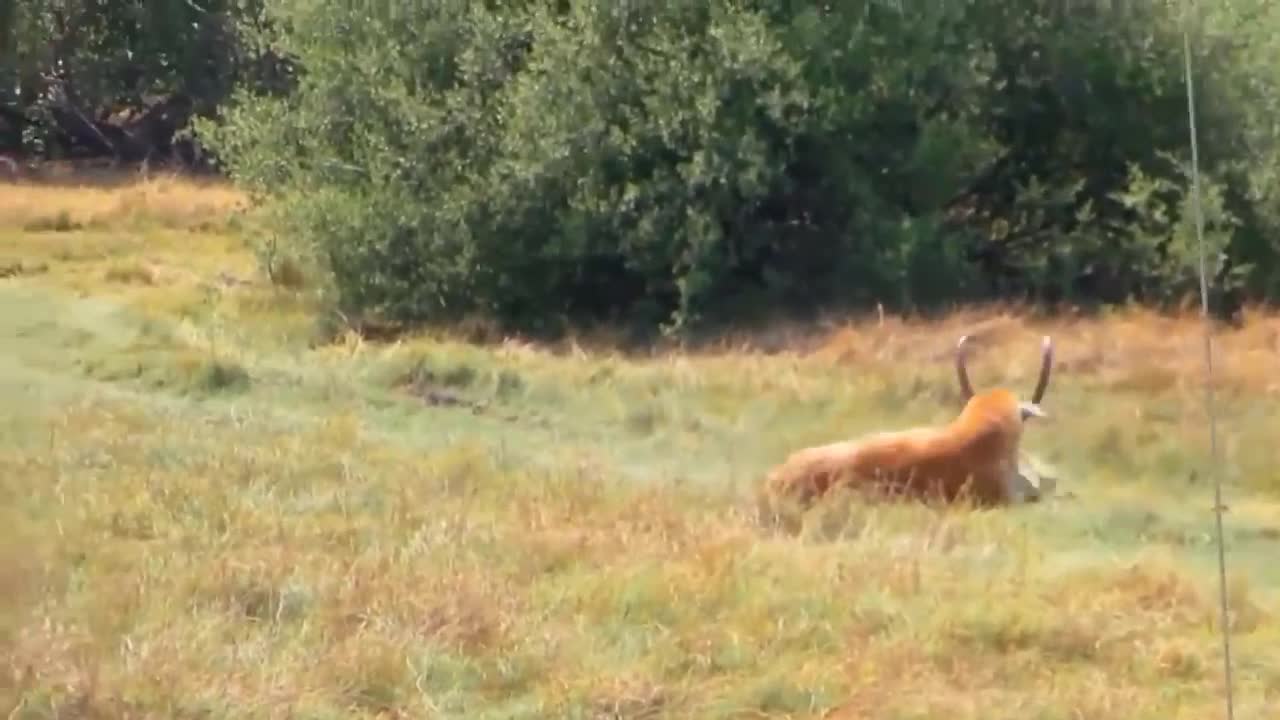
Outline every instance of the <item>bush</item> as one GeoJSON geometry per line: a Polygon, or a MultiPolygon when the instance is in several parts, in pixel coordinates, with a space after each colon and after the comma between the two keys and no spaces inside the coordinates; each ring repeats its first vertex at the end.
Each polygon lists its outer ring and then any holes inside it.
{"type": "MultiPolygon", "coordinates": [[[[551,330],[567,322],[624,320],[673,328],[775,312],[869,304],[924,309],[951,302],[997,297],[1069,302],[1170,301],[1195,288],[1196,248],[1188,236],[1186,111],[1178,18],[1160,4],[1051,10],[1036,2],[794,4],[787,2],[573,2],[385,4],[380,11],[294,1],[275,6],[276,43],[303,68],[295,92],[280,98],[239,91],[219,122],[200,129],[237,178],[268,198],[281,232],[326,269],[342,312],[400,323],[440,322],[478,313],[524,329],[551,330]]],[[[1242,74],[1241,57],[1225,29],[1246,10],[1215,9],[1199,31],[1203,88],[1202,151],[1214,248],[1241,256],[1238,265],[1214,264],[1220,287],[1273,295],[1277,265],[1268,232],[1280,221],[1267,190],[1275,128],[1245,104],[1272,87],[1242,74]]],[[[1277,42],[1254,30],[1258,46],[1277,42]]]]}

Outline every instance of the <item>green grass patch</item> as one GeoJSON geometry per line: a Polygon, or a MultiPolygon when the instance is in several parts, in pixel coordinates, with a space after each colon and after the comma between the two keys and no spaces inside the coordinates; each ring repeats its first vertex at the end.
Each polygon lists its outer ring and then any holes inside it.
{"type": "MultiPolygon", "coordinates": [[[[629,357],[610,351],[557,352],[518,343],[480,346],[434,336],[375,344],[350,335],[319,345],[306,295],[268,286],[245,268],[247,252],[218,235],[195,232],[187,274],[173,274],[171,235],[97,237],[102,246],[43,254],[49,271],[0,279],[0,397],[0,522],[8,531],[0,544],[0,708],[16,719],[68,716],[199,717],[682,718],[829,717],[937,718],[1193,718],[1218,713],[1221,702],[1213,528],[1194,376],[1140,383],[1141,369],[1091,360],[1079,339],[1106,326],[1065,329],[1046,422],[1029,427],[1025,449],[1054,467],[1071,498],[993,513],[835,503],[792,536],[758,525],[750,493],[769,466],[797,447],[890,427],[943,421],[957,408],[948,351],[953,327],[921,326],[870,335],[914,349],[909,362],[874,358],[848,365],[807,355],[736,352],[629,357]],[[225,267],[238,268],[245,282],[217,284],[225,267]]],[[[1277,547],[1280,507],[1274,495],[1277,412],[1248,368],[1227,366],[1222,414],[1239,712],[1261,718],[1280,701],[1277,547]]],[[[1028,383],[1032,369],[987,352],[974,361],[977,382],[1028,383]]],[[[0,236],[0,254],[19,256],[31,237],[0,236]]],[[[1130,363],[1161,361],[1154,351],[1130,363]]]]}

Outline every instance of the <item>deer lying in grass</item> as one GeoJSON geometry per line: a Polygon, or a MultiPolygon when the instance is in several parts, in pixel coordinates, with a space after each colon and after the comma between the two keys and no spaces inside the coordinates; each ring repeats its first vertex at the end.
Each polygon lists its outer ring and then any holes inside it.
{"type": "Polygon", "coordinates": [[[765,501],[787,500],[805,505],[838,487],[886,495],[951,502],[967,498],[979,506],[1004,505],[1037,493],[1018,469],[1018,451],[1024,423],[1029,417],[1046,417],[1039,405],[1047,389],[1052,367],[1052,341],[1044,337],[1039,378],[1030,402],[1021,401],[1008,389],[996,388],[975,395],[966,370],[967,335],[956,346],[956,369],[965,405],[959,415],[945,426],[876,433],[859,439],[812,447],[794,453],[768,475],[764,487],[765,501]]]}

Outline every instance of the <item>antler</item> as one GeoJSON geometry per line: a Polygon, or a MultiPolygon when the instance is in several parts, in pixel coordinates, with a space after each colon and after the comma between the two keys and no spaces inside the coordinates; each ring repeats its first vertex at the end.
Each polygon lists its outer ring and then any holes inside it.
{"type": "MultiPolygon", "coordinates": [[[[1052,339],[1048,336],[1044,336],[1042,343],[1042,360],[1038,379],[1031,399],[1032,403],[1039,404],[1044,396],[1050,380],[1053,360],[1053,350],[1052,339]]],[[[963,400],[966,402],[975,394],[967,372],[966,362],[969,336],[964,334],[959,340],[956,347],[956,370],[963,400]]]]}
{"type": "Polygon", "coordinates": [[[1042,342],[1042,360],[1038,380],[1031,401],[1034,405],[1040,403],[1047,389],[1050,378],[1053,359],[1053,347],[1051,338],[1045,335],[1042,342]]]}
{"type": "Polygon", "coordinates": [[[956,368],[963,401],[966,402],[974,396],[974,390],[968,376],[966,365],[967,343],[969,336],[964,334],[959,340],[956,347],[956,368]]]}

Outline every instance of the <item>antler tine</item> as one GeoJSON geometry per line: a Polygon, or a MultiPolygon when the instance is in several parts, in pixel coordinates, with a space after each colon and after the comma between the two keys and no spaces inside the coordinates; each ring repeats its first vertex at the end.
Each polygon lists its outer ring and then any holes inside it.
{"type": "Polygon", "coordinates": [[[968,376],[966,365],[967,343],[969,339],[969,335],[964,335],[959,340],[956,347],[956,366],[957,374],[963,400],[966,402],[973,397],[974,393],[973,388],[968,376]]]}
{"type": "Polygon", "coordinates": [[[1043,337],[1042,346],[1042,360],[1038,380],[1031,401],[1036,404],[1040,403],[1047,389],[1050,379],[1053,360],[1053,347],[1051,338],[1047,335],[1043,337]]]}

